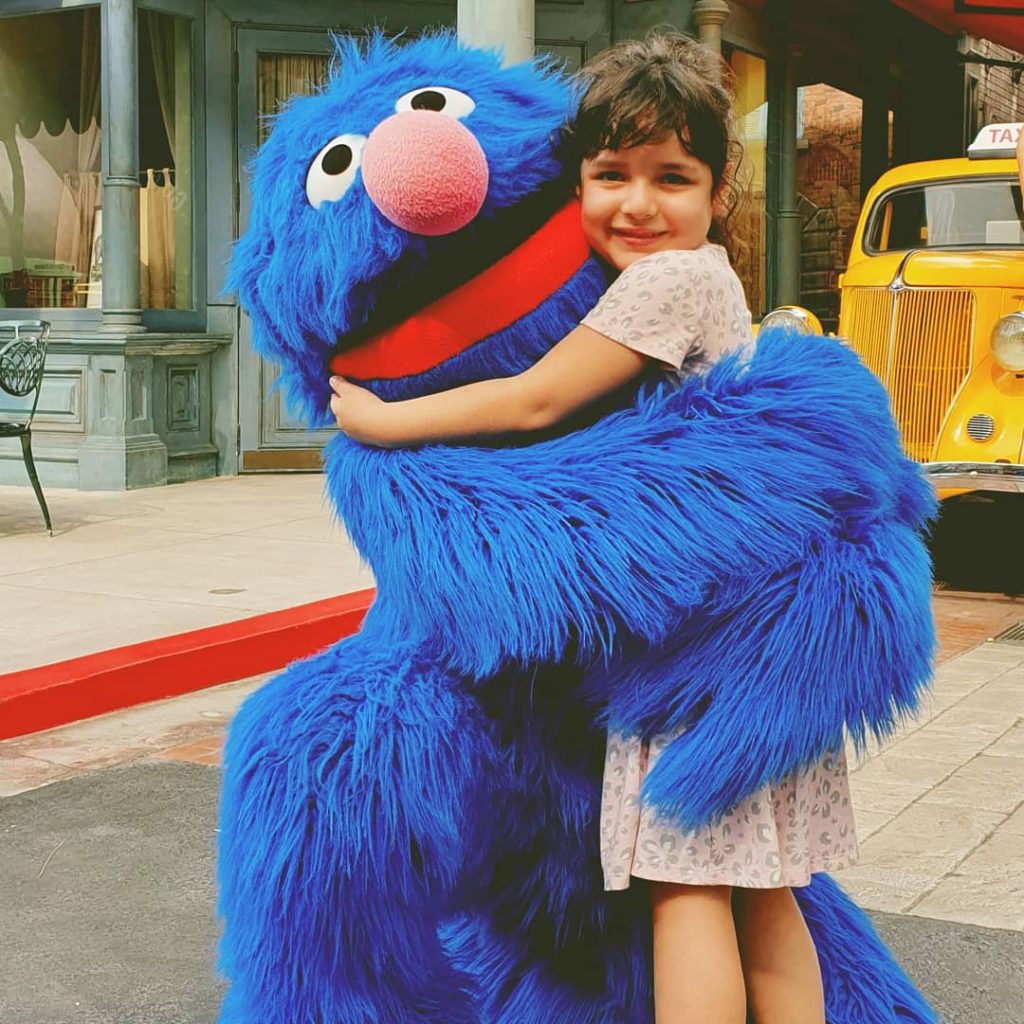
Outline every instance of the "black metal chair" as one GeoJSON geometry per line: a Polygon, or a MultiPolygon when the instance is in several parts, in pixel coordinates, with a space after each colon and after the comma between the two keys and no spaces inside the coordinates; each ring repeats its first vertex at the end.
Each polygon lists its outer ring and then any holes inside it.
{"type": "Polygon", "coordinates": [[[39,399],[43,376],[46,350],[51,323],[40,320],[16,320],[12,321],[0,321],[0,391],[21,399],[33,394],[31,407],[23,413],[19,412],[14,419],[0,417],[0,437],[18,437],[21,443],[25,464],[48,531],[52,537],[50,514],[38,479],[31,448],[31,426],[39,399]]]}

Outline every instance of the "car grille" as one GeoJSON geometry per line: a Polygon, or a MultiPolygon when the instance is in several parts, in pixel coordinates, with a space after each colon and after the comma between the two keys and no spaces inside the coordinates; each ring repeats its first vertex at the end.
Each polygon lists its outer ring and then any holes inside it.
{"type": "Polygon", "coordinates": [[[954,396],[966,378],[969,368],[974,312],[974,293],[965,289],[915,288],[851,288],[844,291],[841,331],[868,366],[886,386],[907,454],[918,461],[930,460],[942,424],[954,396]]]}

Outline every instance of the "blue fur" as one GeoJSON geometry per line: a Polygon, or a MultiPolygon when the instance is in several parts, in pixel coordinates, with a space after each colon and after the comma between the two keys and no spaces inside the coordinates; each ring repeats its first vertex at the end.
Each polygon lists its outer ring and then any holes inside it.
{"type": "Polygon", "coordinates": [[[786,568],[804,556],[810,540],[867,529],[874,520],[900,517],[915,527],[934,505],[930,490],[900,455],[884,393],[851,352],[834,340],[809,339],[766,333],[748,367],[734,358],[721,362],[707,377],[660,385],[642,393],[633,407],[608,415],[587,429],[529,446],[488,449],[431,446],[416,450],[381,451],[336,436],[326,453],[328,489],[364,558],[373,566],[383,606],[401,621],[443,636],[451,661],[470,674],[487,675],[511,659],[522,663],[563,658],[571,644],[582,659],[608,658],[627,637],[660,644],[676,629],[679,614],[696,610],[724,580],[740,590],[759,568],[786,568]],[[868,457],[860,440],[866,435],[878,440],[868,457]]]}
{"type": "MultiPolygon", "coordinates": [[[[651,1024],[650,919],[646,889],[605,894],[597,849],[605,724],[639,736],[686,726],[646,782],[650,800],[680,823],[708,822],[745,794],[830,750],[844,731],[883,734],[915,707],[933,646],[920,528],[935,509],[931,492],[902,454],[881,387],[840,343],[768,333],[748,363],[735,358],[677,386],[653,381],[614,399],[562,436],[488,449],[438,446],[391,451],[362,447],[339,434],[326,451],[328,493],[378,580],[378,597],[359,634],[286,670],[246,701],[232,725],[226,750],[219,856],[222,968],[231,981],[220,1024],[651,1024]]],[[[471,240],[505,209],[514,211],[560,173],[551,143],[572,100],[566,84],[539,65],[512,68],[441,35],[398,48],[380,39],[339,45],[339,69],[322,94],[290,105],[255,163],[253,220],[233,259],[231,280],[252,319],[257,347],[280,367],[284,390],[312,424],[325,421],[328,356],[339,337],[363,326],[381,295],[444,261],[456,239],[419,239],[386,222],[357,182],[340,202],[312,210],[304,196],[305,169],[326,141],[343,132],[367,133],[417,86],[450,85],[471,94],[478,105],[465,123],[480,138],[492,172],[481,217],[458,234],[471,240]]],[[[935,1019],[859,912],[833,883],[818,877],[798,895],[823,965],[829,1024],[924,1024],[935,1019]]],[[[389,399],[523,369],[569,331],[605,288],[604,269],[592,259],[562,289],[521,321],[426,374],[367,385],[389,399]]]]}
{"type": "Polygon", "coordinates": [[[228,1023],[415,1020],[477,1021],[463,990],[468,983],[447,961],[436,933],[437,921],[464,861],[461,818],[477,801],[473,790],[491,757],[471,719],[478,713],[457,678],[441,670],[414,645],[383,634],[370,624],[358,635],[313,658],[295,664],[247,701],[234,721],[226,748],[220,848],[220,908],[229,925],[220,965],[234,983],[220,1020],[228,1023]],[[463,733],[477,736],[475,744],[462,743],[463,733]],[[401,971],[387,970],[388,961],[405,965],[401,971]],[[409,1007],[422,1007],[422,1017],[409,1014],[409,1007]]]}
{"type": "Polygon", "coordinates": [[[824,874],[814,875],[808,887],[794,890],[798,903],[817,946],[825,994],[826,1024],[907,1024],[913,1020],[938,1024],[938,1017],[906,977],[878,936],[868,917],[853,904],[834,881],[824,874]],[[819,937],[829,935],[833,941],[822,943],[819,937]]]}

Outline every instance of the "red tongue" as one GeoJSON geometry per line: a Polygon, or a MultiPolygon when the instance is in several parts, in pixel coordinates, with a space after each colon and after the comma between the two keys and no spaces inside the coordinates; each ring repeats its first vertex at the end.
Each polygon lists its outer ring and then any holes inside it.
{"type": "Polygon", "coordinates": [[[579,204],[575,199],[551,217],[540,229],[491,267],[397,325],[356,347],[335,356],[330,364],[332,373],[363,380],[393,379],[424,373],[533,311],[571,278],[591,254],[582,231],[579,204]]]}

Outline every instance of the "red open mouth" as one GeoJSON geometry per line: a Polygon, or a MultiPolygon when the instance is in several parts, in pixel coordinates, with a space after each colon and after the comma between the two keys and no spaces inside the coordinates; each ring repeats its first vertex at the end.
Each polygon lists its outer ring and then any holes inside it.
{"type": "Polygon", "coordinates": [[[363,380],[397,379],[426,372],[533,311],[577,272],[591,254],[582,230],[579,205],[575,199],[557,212],[529,238],[489,268],[395,326],[381,332],[360,345],[335,355],[330,364],[331,373],[363,380]]]}

